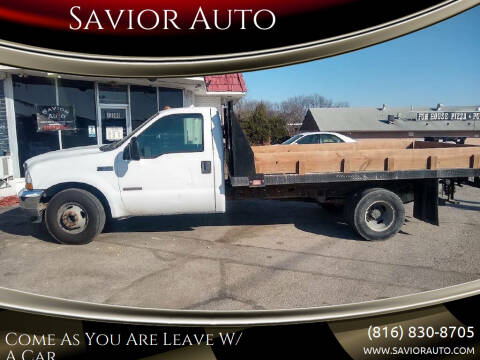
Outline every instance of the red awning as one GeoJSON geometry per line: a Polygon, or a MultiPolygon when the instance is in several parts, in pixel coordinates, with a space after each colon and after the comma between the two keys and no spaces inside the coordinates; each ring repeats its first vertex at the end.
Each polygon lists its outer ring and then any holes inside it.
{"type": "Polygon", "coordinates": [[[209,76],[205,76],[205,80],[207,92],[247,92],[245,82],[241,73],[235,73],[233,74],[217,75],[209,76]]]}

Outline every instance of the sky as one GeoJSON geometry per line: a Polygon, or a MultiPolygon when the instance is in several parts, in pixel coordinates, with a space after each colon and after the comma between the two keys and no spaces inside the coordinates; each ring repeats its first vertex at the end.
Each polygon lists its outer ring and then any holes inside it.
{"type": "Polygon", "coordinates": [[[292,96],[317,93],[334,101],[347,101],[351,107],[370,107],[385,104],[392,106],[433,106],[439,103],[446,105],[480,105],[480,5],[473,9],[437,24],[408,35],[364,49],[333,57],[301,64],[266,70],[244,73],[247,89],[247,99],[277,102],[292,96]]]}

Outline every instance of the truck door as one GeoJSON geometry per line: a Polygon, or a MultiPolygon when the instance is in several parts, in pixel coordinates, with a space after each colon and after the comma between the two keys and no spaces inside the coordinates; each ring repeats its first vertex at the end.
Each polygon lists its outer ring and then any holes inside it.
{"type": "Polygon", "coordinates": [[[176,113],[160,118],[137,136],[140,160],[117,160],[123,162],[121,171],[117,172],[122,200],[128,212],[134,215],[146,215],[188,213],[206,213],[215,211],[213,153],[210,117],[208,113],[176,113]]]}

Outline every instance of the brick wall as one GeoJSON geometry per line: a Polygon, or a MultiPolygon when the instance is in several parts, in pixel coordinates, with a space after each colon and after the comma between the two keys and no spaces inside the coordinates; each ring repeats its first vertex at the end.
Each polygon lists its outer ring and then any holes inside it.
{"type": "Polygon", "coordinates": [[[4,88],[4,81],[0,79],[0,157],[5,152],[9,152],[8,130],[7,126],[6,109],[5,105],[4,88]]]}

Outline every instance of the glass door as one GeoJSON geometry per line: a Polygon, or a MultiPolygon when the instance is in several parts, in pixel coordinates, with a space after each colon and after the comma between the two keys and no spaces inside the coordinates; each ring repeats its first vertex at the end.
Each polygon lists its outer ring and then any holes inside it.
{"type": "Polygon", "coordinates": [[[116,84],[97,84],[98,124],[97,135],[99,144],[107,144],[121,140],[124,137],[132,130],[131,124],[129,102],[129,92],[128,85],[116,84]]]}
{"type": "Polygon", "coordinates": [[[128,106],[126,105],[119,105],[115,106],[111,105],[101,105],[100,108],[101,139],[101,144],[106,144],[118,141],[127,135],[129,128],[128,124],[130,123],[128,117],[129,117],[128,106]]]}

